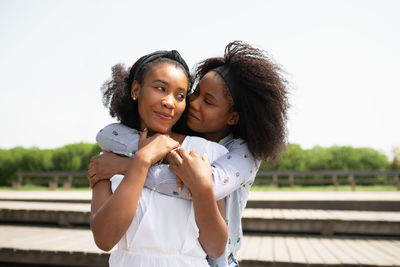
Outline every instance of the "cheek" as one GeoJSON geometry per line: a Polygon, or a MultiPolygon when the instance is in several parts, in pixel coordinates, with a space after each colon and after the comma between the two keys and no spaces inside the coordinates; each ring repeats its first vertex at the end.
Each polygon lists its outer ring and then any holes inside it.
{"type": "Polygon", "coordinates": [[[176,111],[177,115],[180,115],[178,116],[182,115],[186,107],[186,103],[187,102],[184,101],[180,102],[177,106],[176,111]]]}

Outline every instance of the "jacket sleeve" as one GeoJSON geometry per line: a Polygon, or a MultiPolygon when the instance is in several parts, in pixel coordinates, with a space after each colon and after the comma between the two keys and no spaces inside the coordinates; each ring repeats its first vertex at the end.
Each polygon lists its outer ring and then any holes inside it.
{"type": "MultiPolygon", "coordinates": [[[[222,199],[242,186],[250,186],[253,182],[261,162],[255,160],[251,155],[245,142],[240,139],[235,139],[228,149],[228,153],[219,157],[211,163],[213,176],[214,192],[217,199],[222,199]]],[[[96,141],[103,150],[126,156],[133,158],[138,148],[139,135],[139,131],[136,130],[119,123],[115,123],[106,126],[96,135],[96,141]]],[[[148,175],[145,182],[145,187],[167,195],[187,199],[188,198],[185,186],[182,192],[178,192],[177,186],[175,181],[164,181],[162,177],[157,177],[152,175],[148,175]]],[[[167,164],[160,164],[163,168],[168,167],[167,164]]]]}
{"type": "Polygon", "coordinates": [[[219,158],[210,165],[212,165],[214,192],[217,200],[221,199],[243,186],[250,186],[253,184],[255,177],[260,165],[260,161],[254,159],[249,151],[245,142],[240,139],[235,139],[233,144],[229,147],[229,153],[219,158]]]}

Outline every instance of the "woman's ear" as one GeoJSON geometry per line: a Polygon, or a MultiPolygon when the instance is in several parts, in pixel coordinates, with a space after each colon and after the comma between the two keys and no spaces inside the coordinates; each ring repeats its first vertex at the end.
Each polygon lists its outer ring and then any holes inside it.
{"type": "Polygon", "coordinates": [[[134,101],[135,101],[139,98],[140,92],[140,85],[136,80],[134,81],[133,82],[131,86],[131,96],[134,101]]]}
{"type": "Polygon", "coordinates": [[[227,123],[229,126],[236,125],[238,123],[239,119],[239,115],[237,111],[233,111],[229,116],[227,123]]]}

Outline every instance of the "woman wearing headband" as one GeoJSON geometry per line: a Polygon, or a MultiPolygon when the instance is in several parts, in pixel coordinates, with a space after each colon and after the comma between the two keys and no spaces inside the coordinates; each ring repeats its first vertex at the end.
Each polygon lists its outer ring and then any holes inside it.
{"type": "MultiPolygon", "coordinates": [[[[197,69],[195,78],[199,82],[193,94],[189,96],[189,105],[187,119],[187,126],[201,136],[210,140],[217,141],[229,150],[229,154],[222,157],[212,163],[214,191],[217,200],[226,197],[226,219],[228,224],[229,236],[225,254],[216,260],[209,258],[209,265],[214,266],[222,266],[233,265],[242,240],[241,214],[246,204],[250,188],[253,182],[261,160],[275,160],[285,144],[287,112],[288,106],[286,80],[282,77],[280,68],[262,51],[244,43],[235,41],[226,46],[224,57],[210,58],[200,63],[197,69]],[[233,122],[225,119],[227,114],[233,114],[233,122]]],[[[198,156],[189,156],[184,150],[180,149],[176,152],[170,153],[170,157],[174,162],[170,167],[188,185],[192,185],[195,178],[199,178],[198,172],[201,168],[193,163],[201,162],[198,156]]],[[[115,173],[123,173],[126,165],[129,160],[117,157],[111,154],[94,158],[89,176],[95,175],[92,181],[109,177],[115,173]]],[[[145,185],[165,194],[180,197],[188,197],[184,190],[181,194],[174,183],[156,179],[149,176],[145,185]]],[[[98,135],[99,144],[109,148],[116,146],[117,142],[113,136],[105,132],[98,135]]],[[[128,147],[121,145],[122,150],[128,147]]]]}
{"type": "MultiPolygon", "coordinates": [[[[113,79],[105,84],[104,97],[105,103],[109,105],[111,114],[127,125],[139,129],[147,129],[140,133],[125,126],[135,143],[129,153],[135,152],[135,156],[130,163],[125,176],[115,175],[110,181],[104,180],[97,183],[93,190],[91,217],[91,228],[97,245],[104,250],[110,250],[118,242],[118,249],[112,252],[110,258],[110,266],[208,266],[205,253],[202,246],[207,250],[209,246],[219,254],[223,253],[227,237],[227,230],[225,222],[218,209],[213,191],[211,179],[211,168],[203,183],[192,189],[196,194],[192,201],[167,196],[143,187],[147,174],[150,173],[158,177],[176,180],[175,176],[171,171],[156,163],[173,149],[179,146],[189,150],[194,149],[207,155],[211,161],[228,151],[222,146],[198,137],[190,137],[179,133],[179,126],[172,132],[172,128],[178,122],[185,109],[187,91],[190,85],[190,77],[187,66],[176,51],[159,51],[143,57],[134,64],[128,74],[120,64],[113,67],[113,79]],[[212,227],[213,235],[209,241],[209,233],[201,228],[204,223],[195,223],[199,220],[204,220],[212,227]]],[[[112,132],[113,136],[125,136],[122,127],[112,132]]]]}

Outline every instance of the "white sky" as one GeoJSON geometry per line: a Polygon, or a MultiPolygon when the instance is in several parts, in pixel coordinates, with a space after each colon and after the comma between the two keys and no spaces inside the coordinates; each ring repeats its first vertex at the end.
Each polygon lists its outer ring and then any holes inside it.
{"type": "Polygon", "coordinates": [[[100,86],[110,75],[110,67],[118,61],[130,65],[142,55],[160,49],[177,49],[184,57],[190,66],[208,57],[222,55],[225,45],[233,40],[242,40],[265,50],[285,69],[292,84],[288,142],[300,144],[304,149],[315,146],[348,145],[355,147],[371,147],[389,154],[393,146],[400,146],[399,102],[400,98],[400,1],[333,0],[329,1],[265,1],[204,0],[200,1],[106,1],[92,0],[42,1],[0,0],[0,148],[11,148],[19,145],[29,147],[52,148],[75,142],[95,142],[95,135],[102,126],[114,121],[102,104],[100,86]]]}

